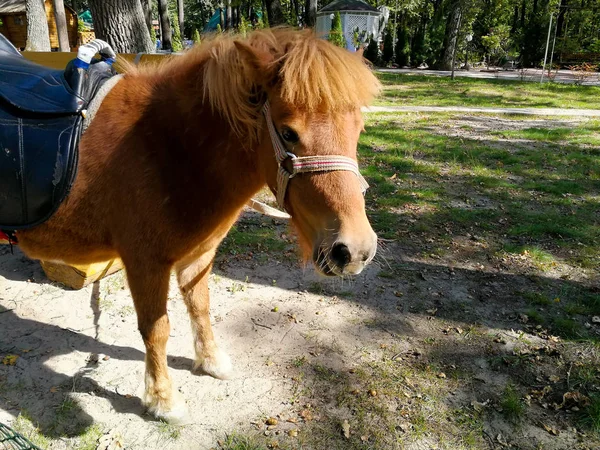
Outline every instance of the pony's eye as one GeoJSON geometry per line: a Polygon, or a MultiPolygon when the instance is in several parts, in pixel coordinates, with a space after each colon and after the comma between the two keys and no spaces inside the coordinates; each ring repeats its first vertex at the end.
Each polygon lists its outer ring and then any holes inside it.
{"type": "Polygon", "coordinates": [[[291,129],[287,127],[283,127],[281,134],[282,138],[286,141],[293,144],[298,142],[299,138],[296,132],[291,129]]]}

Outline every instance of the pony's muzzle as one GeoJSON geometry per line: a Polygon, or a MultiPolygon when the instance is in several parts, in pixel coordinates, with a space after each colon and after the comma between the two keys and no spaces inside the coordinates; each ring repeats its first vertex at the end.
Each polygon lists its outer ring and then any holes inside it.
{"type": "Polygon", "coordinates": [[[371,262],[375,255],[377,247],[377,238],[374,232],[372,236],[363,243],[358,245],[353,245],[349,242],[342,240],[338,240],[329,246],[321,245],[314,249],[313,256],[313,260],[318,271],[327,276],[344,276],[357,275],[371,262]]]}

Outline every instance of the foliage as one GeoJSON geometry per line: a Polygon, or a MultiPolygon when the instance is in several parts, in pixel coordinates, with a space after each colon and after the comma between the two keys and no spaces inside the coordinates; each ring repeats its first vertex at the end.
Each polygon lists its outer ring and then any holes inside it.
{"type": "Polygon", "coordinates": [[[389,26],[386,30],[384,37],[383,53],[382,58],[384,63],[387,64],[393,60],[394,54],[393,37],[389,26]]]}
{"type": "Polygon", "coordinates": [[[222,29],[220,24],[217,24],[216,31],[217,34],[221,34],[222,33],[222,29]]]}
{"type": "Polygon", "coordinates": [[[403,23],[398,26],[398,32],[396,45],[395,52],[396,57],[395,60],[399,67],[408,66],[410,63],[410,45],[408,33],[407,28],[403,23]]]}
{"type": "Polygon", "coordinates": [[[199,29],[195,29],[193,33],[193,37],[192,37],[194,44],[199,44],[201,43],[201,39],[200,34],[198,30],[199,29]]]}
{"type": "Polygon", "coordinates": [[[172,50],[175,52],[183,50],[183,45],[181,33],[178,20],[177,15],[173,13],[170,17],[172,32],[172,50]]]}
{"type": "Polygon", "coordinates": [[[336,11],[333,19],[331,29],[329,34],[328,39],[331,43],[339,47],[345,48],[346,44],[341,23],[341,17],[339,11],[336,11]]]}
{"type": "Polygon", "coordinates": [[[377,64],[379,61],[379,50],[377,42],[372,35],[371,37],[370,35],[369,43],[365,52],[364,55],[365,58],[370,61],[374,64],[377,64]]]}
{"type": "Polygon", "coordinates": [[[154,44],[156,45],[157,39],[156,31],[155,31],[154,27],[151,27],[150,31],[149,29],[151,39],[154,44]]]}
{"type": "Polygon", "coordinates": [[[248,23],[244,17],[243,15],[240,20],[240,26],[239,24],[238,30],[239,34],[243,37],[246,37],[248,30],[248,23]]]}

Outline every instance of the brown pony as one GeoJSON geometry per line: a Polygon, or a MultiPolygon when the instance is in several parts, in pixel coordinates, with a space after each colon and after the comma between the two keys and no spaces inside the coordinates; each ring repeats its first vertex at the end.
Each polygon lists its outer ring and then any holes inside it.
{"type": "MultiPolygon", "coordinates": [[[[191,320],[196,357],[195,367],[217,378],[226,378],[232,369],[229,357],[216,346],[210,324],[208,280],[216,250],[250,197],[266,184],[275,192],[278,167],[273,146],[261,107],[269,101],[272,121],[287,150],[299,156],[342,155],[355,160],[357,143],[363,124],[360,111],[377,93],[380,85],[361,57],[315,37],[311,32],[277,29],[251,33],[246,40],[233,36],[215,38],[181,56],[156,67],[131,67],[108,95],[81,141],[78,176],[69,196],[50,220],[36,228],[18,233],[19,242],[26,254],[33,258],[80,264],[120,257],[124,264],[138,319],[138,326],[146,347],[145,404],[156,417],[176,421],[186,416],[185,402],[175,394],[167,368],[166,346],[170,328],[167,312],[167,296],[170,273],[174,268],[191,320]]],[[[357,176],[349,171],[302,173],[290,180],[285,200],[306,258],[313,259],[318,270],[326,275],[350,275],[359,273],[376,253],[376,237],[366,217],[364,201],[357,176]]]]}

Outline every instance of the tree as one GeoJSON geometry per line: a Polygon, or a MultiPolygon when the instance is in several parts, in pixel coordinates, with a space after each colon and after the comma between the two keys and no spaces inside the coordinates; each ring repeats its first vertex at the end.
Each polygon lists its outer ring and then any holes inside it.
{"type": "Polygon", "coordinates": [[[26,4],[27,26],[27,34],[26,51],[51,51],[48,25],[44,0],[27,0],[26,4]]]}
{"type": "Polygon", "coordinates": [[[339,11],[335,11],[334,17],[328,39],[330,42],[339,47],[345,48],[346,44],[341,23],[341,17],[339,11]]]}
{"type": "Polygon", "coordinates": [[[399,67],[409,66],[410,62],[410,45],[408,33],[406,25],[404,23],[400,23],[397,31],[398,35],[396,45],[395,53],[396,57],[395,60],[399,67]]]}
{"type": "Polygon", "coordinates": [[[247,34],[248,28],[248,24],[244,17],[242,15],[240,19],[240,24],[238,28],[238,31],[241,36],[245,38],[247,34]]]}
{"type": "Polygon", "coordinates": [[[172,34],[170,22],[169,18],[168,5],[167,0],[158,0],[158,9],[159,19],[161,26],[161,36],[162,48],[166,50],[172,50],[172,34]]]}
{"type": "Polygon", "coordinates": [[[70,52],[70,47],[68,35],[66,18],[64,4],[63,0],[53,0],[54,12],[55,19],[59,43],[59,50],[62,52],[70,52]]]}
{"type": "Polygon", "coordinates": [[[444,44],[441,62],[438,67],[442,70],[451,70],[454,60],[460,30],[462,15],[462,6],[459,0],[456,0],[451,6],[451,11],[448,16],[445,34],[444,44]]]}
{"type": "Polygon", "coordinates": [[[265,0],[266,6],[269,26],[275,26],[285,24],[285,20],[284,15],[282,9],[280,0],[265,0]]]}
{"type": "Polygon", "coordinates": [[[184,34],[184,1],[182,0],[177,0],[178,23],[181,38],[184,34]]]}
{"type": "Polygon", "coordinates": [[[180,30],[178,20],[176,20],[175,12],[171,16],[171,21],[173,25],[172,46],[172,50],[175,52],[183,50],[183,44],[180,30]]]}
{"type": "Polygon", "coordinates": [[[154,29],[152,21],[152,0],[141,0],[142,9],[143,11],[146,24],[151,35],[154,29]]]}
{"type": "Polygon", "coordinates": [[[307,27],[314,27],[316,23],[317,5],[317,0],[306,0],[305,7],[305,14],[304,21],[307,27]]]}
{"type": "Polygon", "coordinates": [[[195,29],[192,36],[193,36],[192,39],[195,45],[199,45],[201,42],[201,38],[198,29],[195,29]]]}
{"type": "Polygon", "coordinates": [[[377,64],[379,60],[379,50],[377,41],[375,40],[373,36],[371,36],[369,40],[369,43],[365,52],[364,55],[365,58],[370,61],[374,64],[377,64]]]}
{"type": "Polygon", "coordinates": [[[89,4],[94,22],[94,29],[96,37],[104,40],[110,44],[116,52],[123,53],[134,53],[143,52],[150,53],[154,51],[154,46],[150,37],[145,21],[141,4],[139,0],[89,0],[89,4]]]}
{"type": "Polygon", "coordinates": [[[384,63],[390,63],[394,57],[393,38],[391,31],[389,26],[385,32],[384,39],[383,53],[382,58],[384,63]]]}

